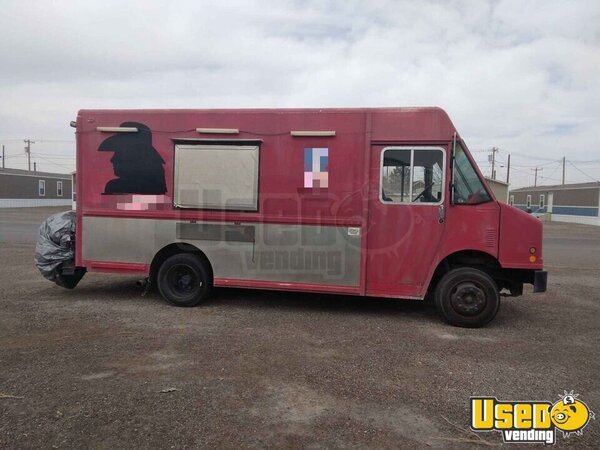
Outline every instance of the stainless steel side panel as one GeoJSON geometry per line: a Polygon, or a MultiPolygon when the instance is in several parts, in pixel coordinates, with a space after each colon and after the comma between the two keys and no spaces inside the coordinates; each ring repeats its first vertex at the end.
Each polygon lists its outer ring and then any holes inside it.
{"type": "Polygon", "coordinates": [[[254,225],[220,224],[198,223],[176,223],[176,238],[184,241],[189,240],[239,242],[255,242],[256,237],[255,234],[256,229],[254,225]]]}
{"type": "Polygon", "coordinates": [[[149,264],[160,249],[175,242],[185,242],[195,246],[205,253],[212,265],[215,277],[220,278],[282,282],[297,282],[346,286],[358,286],[360,277],[360,232],[355,228],[342,227],[310,225],[204,223],[193,223],[177,220],[133,219],[94,217],[83,217],[83,260],[149,264]]]}

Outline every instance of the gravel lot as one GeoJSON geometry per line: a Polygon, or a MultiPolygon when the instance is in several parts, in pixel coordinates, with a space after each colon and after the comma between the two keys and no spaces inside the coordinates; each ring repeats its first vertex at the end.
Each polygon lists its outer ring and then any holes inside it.
{"type": "MultiPolygon", "coordinates": [[[[55,209],[0,210],[0,433],[0,448],[251,447],[464,448],[482,445],[477,436],[464,430],[469,426],[469,396],[492,395],[504,400],[556,400],[563,390],[575,390],[591,408],[600,414],[599,360],[600,298],[600,228],[551,223],[545,226],[545,258],[549,276],[549,292],[533,296],[529,285],[523,297],[504,300],[497,318],[484,329],[460,329],[442,324],[432,308],[417,302],[296,293],[221,289],[209,304],[191,309],[170,308],[155,292],[143,298],[135,278],[88,273],[75,291],[66,291],[43,279],[32,263],[37,225],[55,209]]],[[[600,423],[591,422],[581,437],[557,438],[558,446],[597,447],[600,439],[600,423]]],[[[500,433],[479,435],[489,443],[501,444],[500,433]]]]}

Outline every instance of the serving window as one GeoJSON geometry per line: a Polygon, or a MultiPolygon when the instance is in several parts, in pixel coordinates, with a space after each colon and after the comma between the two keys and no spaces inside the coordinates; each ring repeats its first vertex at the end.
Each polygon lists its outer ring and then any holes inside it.
{"type": "Polygon", "coordinates": [[[174,203],[176,207],[198,209],[239,210],[254,211],[258,210],[259,145],[187,144],[179,144],[175,146],[174,177],[174,203]]]}

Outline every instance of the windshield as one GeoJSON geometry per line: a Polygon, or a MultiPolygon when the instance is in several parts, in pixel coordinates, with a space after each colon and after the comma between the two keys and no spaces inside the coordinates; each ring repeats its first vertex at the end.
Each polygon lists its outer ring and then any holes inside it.
{"type": "Polygon", "coordinates": [[[453,184],[454,188],[453,197],[454,203],[459,204],[477,204],[489,201],[490,197],[461,145],[457,142],[456,147],[454,165],[454,177],[453,184]]]}

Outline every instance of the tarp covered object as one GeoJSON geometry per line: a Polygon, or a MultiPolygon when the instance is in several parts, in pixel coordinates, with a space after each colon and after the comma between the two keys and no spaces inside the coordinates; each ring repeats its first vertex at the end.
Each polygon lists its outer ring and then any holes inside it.
{"type": "Polygon", "coordinates": [[[75,218],[75,211],[67,211],[52,215],[43,222],[39,229],[38,241],[37,241],[34,259],[37,267],[44,277],[61,285],[61,279],[60,267],[65,263],[74,261],[75,218]]]}

